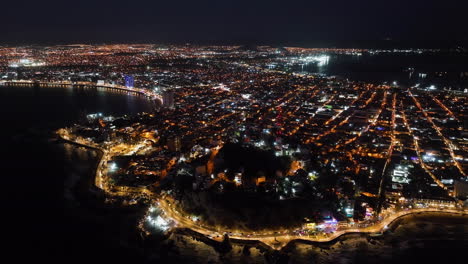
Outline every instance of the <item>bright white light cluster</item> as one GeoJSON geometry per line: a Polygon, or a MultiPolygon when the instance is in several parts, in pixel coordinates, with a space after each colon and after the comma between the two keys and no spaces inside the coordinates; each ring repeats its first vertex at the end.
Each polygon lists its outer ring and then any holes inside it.
{"type": "Polygon", "coordinates": [[[20,67],[35,67],[47,65],[43,62],[35,61],[28,59],[20,59],[19,61],[13,62],[8,65],[11,67],[15,67],[13,68],[20,67]]]}
{"type": "Polygon", "coordinates": [[[161,210],[160,210],[155,206],[150,206],[148,209],[147,215],[144,219],[144,225],[146,230],[150,232],[165,232],[169,230],[170,228],[174,226],[174,222],[171,220],[163,218],[160,214],[161,214],[161,210]]]}
{"type": "Polygon", "coordinates": [[[117,168],[117,166],[115,162],[114,162],[110,164],[109,169],[111,172],[115,171],[117,168]]]}
{"type": "Polygon", "coordinates": [[[317,66],[319,66],[320,67],[328,64],[330,57],[327,55],[322,55],[318,56],[311,56],[305,57],[301,59],[302,61],[308,63],[313,62],[317,62],[317,66]]]}
{"type": "Polygon", "coordinates": [[[155,218],[151,217],[152,216],[147,216],[147,222],[153,226],[154,227],[161,230],[162,231],[167,231],[170,227],[169,223],[159,215],[155,218]]]}

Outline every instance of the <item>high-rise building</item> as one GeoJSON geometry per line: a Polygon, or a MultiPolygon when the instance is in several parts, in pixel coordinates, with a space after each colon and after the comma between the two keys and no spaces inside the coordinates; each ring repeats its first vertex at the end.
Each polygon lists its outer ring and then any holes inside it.
{"type": "Polygon", "coordinates": [[[162,95],[163,99],[163,107],[166,108],[173,109],[174,107],[174,92],[171,90],[165,90],[162,95]]]}
{"type": "Polygon", "coordinates": [[[124,78],[125,82],[125,86],[131,88],[135,87],[134,86],[134,80],[133,76],[127,75],[125,75],[124,78]]]}
{"type": "Polygon", "coordinates": [[[351,200],[345,199],[347,200],[340,201],[340,210],[346,217],[350,218],[354,217],[355,200],[351,200]]]}

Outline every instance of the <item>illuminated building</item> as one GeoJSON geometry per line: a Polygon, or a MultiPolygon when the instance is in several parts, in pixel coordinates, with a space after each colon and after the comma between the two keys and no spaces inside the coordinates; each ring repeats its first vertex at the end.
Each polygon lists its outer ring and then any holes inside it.
{"type": "Polygon", "coordinates": [[[234,179],[234,181],[236,184],[236,186],[238,186],[242,185],[242,175],[241,173],[237,173],[234,179]]]}
{"type": "Polygon", "coordinates": [[[125,86],[131,88],[135,87],[134,86],[134,80],[133,76],[127,75],[125,75],[124,78],[125,82],[125,86]]]}
{"type": "Polygon", "coordinates": [[[409,169],[411,165],[407,165],[399,164],[395,166],[395,168],[392,173],[392,183],[395,183],[391,185],[393,189],[401,189],[401,184],[408,184],[410,181],[409,177],[408,179],[409,173],[409,169]]]}
{"type": "Polygon", "coordinates": [[[177,152],[181,150],[181,141],[180,137],[175,136],[168,139],[168,144],[167,144],[170,151],[177,152]]]}
{"type": "Polygon", "coordinates": [[[342,206],[341,206],[340,210],[346,217],[350,218],[354,217],[354,213],[355,201],[353,200],[346,200],[342,202],[342,206]]]}
{"type": "Polygon", "coordinates": [[[262,177],[258,177],[256,180],[256,185],[258,185],[262,183],[266,182],[266,177],[264,176],[260,176],[262,177]]]}

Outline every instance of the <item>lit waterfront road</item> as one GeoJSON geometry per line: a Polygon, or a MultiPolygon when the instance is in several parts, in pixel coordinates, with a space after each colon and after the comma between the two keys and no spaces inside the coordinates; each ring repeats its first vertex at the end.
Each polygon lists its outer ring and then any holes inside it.
{"type": "Polygon", "coordinates": [[[200,225],[200,223],[194,222],[191,218],[184,216],[176,210],[174,204],[168,201],[171,198],[163,197],[157,201],[158,207],[164,212],[164,216],[176,222],[178,228],[187,228],[209,237],[214,237],[223,235],[225,233],[229,234],[229,238],[244,240],[258,240],[275,248],[280,248],[289,242],[297,239],[315,242],[328,242],[348,233],[379,233],[383,231],[395,220],[405,215],[421,213],[436,212],[447,213],[452,214],[467,215],[468,211],[464,211],[449,209],[424,208],[422,209],[410,209],[397,212],[390,215],[380,222],[366,227],[354,228],[345,228],[326,235],[311,236],[307,235],[297,235],[292,230],[281,233],[280,232],[276,233],[260,232],[248,234],[240,233],[240,231],[213,229],[215,228],[200,225]],[[278,241],[284,242],[278,247],[278,241]]]}
{"type": "Polygon", "coordinates": [[[121,85],[111,84],[99,84],[91,82],[78,82],[62,81],[48,82],[40,81],[42,82],[37,82],[30,80],[10,80],[6,81],[0,81],[0,85],[10,84],[12,83],[16,84],[37,85],[41,86],[62,87],[72,87],[73,85],[89,87],[94,87],[112,89],[128,92],[138,93],[154,100],[158,100],[162,102],[162,98],[160,94],[153,91],[142,88],[130,87],[125,86],[121,85]]]}
{"type": "MultiPolygon", "coordinates": [[[[135,197],[145,195],[154,200],[157,206],[161,211],[161,216],[175,223],[175,228],[186,228],[215,240],[222,239],[223,235],[227,234],[233,239],[259,241],[264,243],[276,249],[280,249],[292,240],[305,240],[313,242],[326,242],[331,241],[347,233],[378,233],[383,231],[394,221],[400,217],[411,214],[430,212],[436,212],[463,215],[468,215],[467,210],[461,210],[434,208],[408,209],[388,214],[384,219],[371,225],[365,222],[356,223],[362,227],[348,227],[340,228],[331,233],[314,235],[298,235],[296,230],[288,230],[281,232],[266,231],[260,232],[248,232],[244,231],[223,229],[211,226],[205,226],[181,212],[177,210],[174,202],[172,198],[168,196],[160,196],[144,188],[119,187],[113,186],[112,189],[106,176],[107,168],[107,161],[111,160],[113,151],[100,148],[103,154],[97,168],[96,173],[95,185],[110,195],[128,197],[135,197]]],[[[142,147],[141,143],[127,148],[128,153],[135,153],[142,147]]],[[[94,148],[98,148],[90,143],[88,146],[94,148]]],[[[87,143],[80,142],[76,144],[85,145],[87,143]]]]}

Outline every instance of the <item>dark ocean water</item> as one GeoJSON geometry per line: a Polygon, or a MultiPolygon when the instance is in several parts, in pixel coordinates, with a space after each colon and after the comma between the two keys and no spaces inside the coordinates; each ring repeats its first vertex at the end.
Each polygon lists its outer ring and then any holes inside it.
{"type": "Polygon", "coordinates": [[[381,83],[385,82],[390,83],[396,80],[399,84],[412,85],[419,84],[422,86],[452,87],[452,89],[459,89],[468,87],[468,54],[457,53],[443,54],[438,53],[430,54],[405,54],[385,53],[376,55],[364,54],[362,56],[346,55],[329,55],[328,61],[322,64],[312,63],[302,66],[298,66],[293,69],[296,71],[302,71],[312,73],[318,73],[341,76],[353,80],[381,83]]]}
{"type": "MultiPolygon", "coordinates": [[[[95,152],[77,148],[70,145],[51,141],[53,131],[61,127],[68,126],[85,117],[86,114],[100,112],[106,115],[115,115],[134,114],[144,111],[151,111],[151,104],[143,98],[118,94],[107,93],[88,89],[22,87],[0,87],[1,138],[2,170],[5,217],[11,224],[6,233],[14,249],[20,251],[14,254],[16,258],[27,259],[45,254],[49,258],[54,254],[60,255],[65,253],[79,260],[80,253],[87,256],[94,253],[97,245],[102,245],[107,243],[92,243],[107,237],[102,224],[89,215],[99,215],[99,211],[85,212],[80,211],[84,206],[77,206],[75,197],[70,197],[70,186],[74,186],[82,179],[90,178],[98,156],[95,152]]],[[[85,204],[86,200],[77,203],[85,204]]]]}

